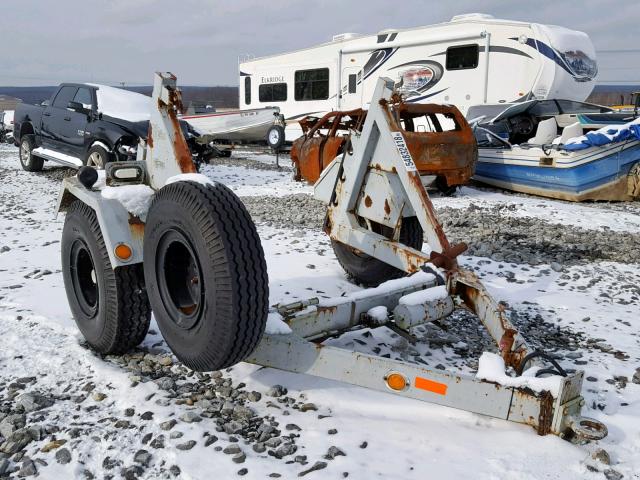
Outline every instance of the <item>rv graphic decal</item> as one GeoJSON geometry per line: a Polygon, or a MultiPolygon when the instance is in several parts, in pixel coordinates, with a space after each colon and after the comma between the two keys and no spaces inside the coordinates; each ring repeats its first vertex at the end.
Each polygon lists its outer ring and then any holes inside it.
{"type": "Polygon", "coordinates": [[[559,53],[561,57],[569,67],[577,81],[589,81],[594,79],[597,74],[597,66],[596,61],[592,59],[582,51],[579,50],[575,51],[567,51],[559,53]]]}
{"type": "MultiPolygon", "coordinates": [[[[598,71],[596,61],[580,50],[572,51],[560,52],[552,47],[541,41],[528,38],[526,44],[532,48],[536,49],[543,55],[552,60],[571,75],[577,82],[585,82],[592,81],[596,76],[598,71]]],[[[519,41],[518,38],[512,37],[510,40],[519,41]]]]}
{"type": "Polygon", "coordinates": [[[371,75],[387,61],[398,49],[388,47],[390,48],[386,48],[378,49],[372,52],[369,59],[363,68],[363,79],[367,78],[371,75]]]}
{"type": "Polygon", "coordinates": [[[425,92],[433,87],[441,80],[444,70],[441,64],[437,62],[429,60],[417,60],[392,67],[388,70],[398,70],[397,80],[394,88],[401,90],[407,99],[420,96],[425,92]]]}

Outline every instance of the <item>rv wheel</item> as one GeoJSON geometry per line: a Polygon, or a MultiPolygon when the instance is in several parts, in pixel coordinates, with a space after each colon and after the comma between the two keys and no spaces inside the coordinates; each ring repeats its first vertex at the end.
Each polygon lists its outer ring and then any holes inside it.
{"type": "Polygon", "coordinates": [[[280,125],[274,125],[269,128],[266,136],[267,142],[269,146],[272,150],[276,151],[281,148],[285,141],[285,132],[284,128],[280,125]]]}
{"type": "Polygon", "coordinates": [[[174,354],[187,366],[198,371],[218,370],[242,361],[255,349],[265,329],[268,307],[268,280],[265,260],[259,236],[247,211],[236,195],[222,184],[203,185],[193,182],[178,182],[167,185],[156,193],[147,217],[144,241],[144,270],[150,302],[161,332],[174,354]]]}
{"type": "Polygon", "coordinates": [[[63,278],[66,292],[72,314],[82,334],[93,349],[104,354],[121,354],[140,344],[148,331],[151,312],[145,289],[143,270],[141,264],[112,268],[109,257],[96,215],[93,209],[82,202],[75,200],[68,209],[63,229],[61,244],[63,278]]]}
{"type": "MultiPolygon", "coordinates": [[[[406,272],[402,271],[375,258],[361,252],[356,249],[336,241],[332,241],[332,246],[335,254],[340,264],[350,278],[366,287],[374,287],[385,281],[405,276],[406,272]]],[[[421,250],[423,243],[423,232],[418,220],[416,217],[408,217],[403,219],[399,242],[409,246],[417,250],[421,250]]],[[[375,233],[384,234],[382,230],[375,233]]]]}
{"type": "Polygon", "coordinates": [[[40,171],[43,169],[44,159],[33,154],[32,152],[35,147],[35,139],[34,135],[23,135],[20,144],[19,155],[21,166],[25,171],[34,172],[40,171]]]}

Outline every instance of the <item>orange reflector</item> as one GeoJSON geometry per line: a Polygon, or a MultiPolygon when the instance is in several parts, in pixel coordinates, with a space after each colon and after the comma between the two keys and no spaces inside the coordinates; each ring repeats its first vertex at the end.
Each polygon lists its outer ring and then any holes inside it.
{"type": "Polygon", "coordinates": [[[417,377],[415,379],[415,387],[424,390],[441,395],[446,395],[447,389],[447,385],[443,383],[436,382],[425,378],[417,377]]]}
{"type": "Polygon", "coordinates": [[[393,390],[398,391],[404,390],[407,386],[407,380],[402,374],[398,373],[390,373],[385,379],[387,384],[389,388],[393,390]]]}
{"type": "Polygon", "coordinates": [[[114,251],[115,255],[120,259],[122,260],[126,260],[130,259],[132,255],[132,251],[130,247],[127,245],[122,243],[117,245],[114,251]]]}

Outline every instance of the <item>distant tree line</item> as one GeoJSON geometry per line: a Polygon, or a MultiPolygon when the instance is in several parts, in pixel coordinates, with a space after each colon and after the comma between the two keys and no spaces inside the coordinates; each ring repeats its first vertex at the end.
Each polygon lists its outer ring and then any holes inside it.
{"type": "MultiPolygon", "coordinates": [[[[217,108],[238,108],[238,87],[217,86],[211,87],[183,86],[181,88],[183,95],[183,101],[186,107],[191,101],[203,102],[211,104],[217,108]]],[[[0,95],[5,95],[17,98],[26,103],[34,104],[38,104],[50,98],[52,94],[56,91],[57,86],[39,86],[35,87],[0,87],[0,95]]],[[[125,87],[126,89],[138,92],[147,95],[151,95],[152,86],[144,86],[142,87],[125,87]]]]}

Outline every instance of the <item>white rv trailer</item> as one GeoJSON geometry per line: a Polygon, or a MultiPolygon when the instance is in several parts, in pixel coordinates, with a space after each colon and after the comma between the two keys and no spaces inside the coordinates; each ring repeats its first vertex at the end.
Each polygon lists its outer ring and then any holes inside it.
{"type": "Polygon", "coordinates": [[[320,115],[332,110],[347,110],[366,106],[367,99],[371,98],[378,76],[393,78],[411,102],[429,102],[454,104],[465,114],[468,106],[486,103],[507,103],[534,99],[560,98],[584,102],[594,86],[597,69],[594,48],[587,34],[556,26],[497,19],[483,13],[454,16],[450,22],[402,30],[386,30],[373,35],[360,35],[349,33],[334,36],[331,42],[293,52],[246,60],[239,63],[240,86],[239,101],[241,110],[271,105],[278,106],[287,120],[287,140],[294,140],[301,132],[297,120],[307,115],[320,115]]]}

